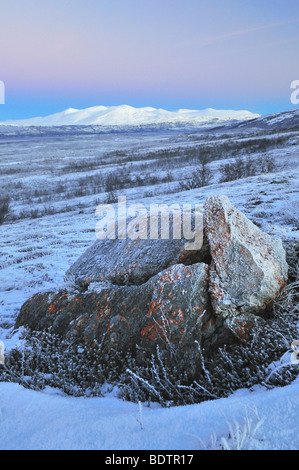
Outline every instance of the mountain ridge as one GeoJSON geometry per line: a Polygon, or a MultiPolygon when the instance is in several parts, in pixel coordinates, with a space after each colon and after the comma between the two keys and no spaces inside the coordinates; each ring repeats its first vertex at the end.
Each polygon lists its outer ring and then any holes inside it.
{"type": "Polygon", "coordinates": [[[56,113],[43,117],[37,117],[20,120],[12,120],[0,122],[0,125],[7,125],[20,127],[43,126],[80,126],[84,125],[121,126],[131,126],[161,124],[187,124],[191,123],[200,125],[214,122],[218,123],[232,121],[245,121],[257,118],[261,116],[246,110],[218,110],[211,108],[207,108],[202,110],[182,109],[175,111],[170,111],[160,108],[147,107],[137,108],[127,105],[121,105],[119,106],[96,106],[83,109],[68,108],[62,112],[56,113]]]}

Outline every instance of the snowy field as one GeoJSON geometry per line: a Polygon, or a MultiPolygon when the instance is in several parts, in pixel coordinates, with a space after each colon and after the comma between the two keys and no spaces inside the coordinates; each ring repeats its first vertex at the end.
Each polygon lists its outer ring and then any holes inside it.
{"type": "Polygon", "coordinates": [[[143,405],[140,412],[139,404],[124,402],[112,397],[98,398],[76,398],[64,396],[59,391],[50,389],[40,392],[24,389],[19,385],[8,383],[2,383],[0,389],[1,426],[0,431],[0,449],[47,450],[165,450],[169,451],[190,450],[246,450],[299,450],[299,426],[298,422],[299,406],[299,383],[297,379],[292,385],[268,391],[261,389],[250,392],[246,390],[240,390],[229,398],[205,402],[195,405],[165,409],[153,405],[149,408],[143,405]]]}
{"type": "MultiPolygon", "coordinates": [[[[137,133],[21,139],[8,139],[0,142],[0,177],[1,191],[11,197],[11,208],[6,221],[0,228],[0,338],[5,344],[7,350],[18,344],[20,332],[13,332],[14,321],[22,304],[35,292],[60,288],[63,284],[65,271],[95,240],[95,208],[116,190],[108,191],[108,175],[123,175],[117,195],[126,195],[128,202],[142,202],[146,207],[153,203],[204,203],[206,196],[213,194],[224,194],[253,221],[265,231],[286,241],[298,240],[299,196],[299,137],[293,132],[255,136],[223,136],[219,134],[164,133],[137,133]],[[252,159],[258,162],[266,153],[275,163],[274,170],[227,182],[221,182],[221,165],[232,160],[241,152],[242,142],[251,140],[263,140],[263,147],[246,147],[252,159]],[[209,186],[183,191],[180,185],[198,166],[197,153],[206,152],[211,149],[209,166],[212,176],[209,186]],[[274,140],[282,137],[277,146],[274,140]]],[[[150,408],[119,400],[115,394],[99,398],[77,398],[64,395],[61,391],[47,388],[42,392],[32,391],[11,383],[0,383],[0,449],[71,449],[166,450],[223,448],[278,449],[299,449],[299,381],[288,386],[271,390],[260,387],[253,391],[241,390],[228,398],[188,406],[164,409],[154,403],[150,408]]]]}

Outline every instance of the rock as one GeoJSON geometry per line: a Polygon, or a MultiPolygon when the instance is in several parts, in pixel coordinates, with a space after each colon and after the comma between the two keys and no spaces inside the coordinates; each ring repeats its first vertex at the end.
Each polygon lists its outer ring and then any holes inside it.
{"type": "MultiPolygon", "coordinates": [[[[81,341],[91,345],[96,341],[102,343],[108,354],[111,349],[124,352],[129,349],[137,354],[151,354],[156,351],[157,346],[163,350],[168,346],[179,359],[179,366],[193,378],[201,368],[198,346],[205,334],[205,327],[211,320],[208,291],[208,266],[203,263],[196,263],[190,266],[178,264],[169,268],[154,276],[144,284],[135,286],[108,286],[95,283],[90,285],[88,291],[84,293],[69,294],[65,291],[35,295],[24,304],[17,319],[16,328],[25,325],[34,330],[43,330],[51,327],[53,332],[69,339],[76,337],[81,341]]],[[[211,324],[208,329],[211,334],[211,324]]]]}
{"type": "Polygon", "coordinates": [[[210,247],[212,262],[210,268],[210,289],[212,305],[215,314],[223,319],[227,328],[241,340],[247,337],[254,320],[263,315],[287,282],[288,268],[286,261],[286,256],[281,240],[272,238],[257,227],[232,205],[227,197],[215,195],[207,198],[205,206],[205,228],[210,247]]]}
{"type": "Polygon", "coordinates": [[[70,268],[67,275],[75,281],[72,289],[68,287],[60,291],[36,294],[22,306],[15,327],[26,326],[33,330],[49,329],[71,341],[75,338],[92,346],[99,342],[105,355],[115,351],[125,354],[127,350],[141,360],[155,352],[157,347],[161,350],[167,350],[178,363],[178,367],[191,378],[195,378],[201,371],[201,357],[199,346],[207,352],[233,340],[248,341],[253,324],[262,320],[266,311],[287,282],[288,269],[285,252],[281,242],[264,233],[235,208],[225,196],[211,196],[205,202],[205,229],[203,248],[194,250],[186,250],[186,239],[153,240],[140,237],[132,238],[98,240],[70,268]]]}
{"type": "MultiPolygon", "coordinates": [[[[172,238],[168,239],[150,239],[149,233],[147,239],[132,239],[128,238],[122,239],[117,238],[111,239],[98,240],[89,248],[82,255],[67,271],[66,276],[78,285],[86,288],[92,282],[98,282],[107,281],[118,286],[135,285],[139,285],[147,281],[152,277],[169,267],[180,263],[189,265],[200,262],[209,262],[209,247],[206,239],[204,236],[201,249],[193,250],[186,250],[185,246],[186,242],[186,238],[176,239],[172,238]]],[[[170,220],[170,235],[173,227],[170,220]]]]}

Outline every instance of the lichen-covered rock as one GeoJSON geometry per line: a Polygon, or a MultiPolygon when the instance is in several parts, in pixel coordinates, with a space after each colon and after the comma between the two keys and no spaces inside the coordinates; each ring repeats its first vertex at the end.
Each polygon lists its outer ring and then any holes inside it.
{"type": "Polygon", "coordinates": [[[215,195],[207,198],[205,206],[205,228],[210,247],[212,262],[210,268],[210,288],[212,305],[216,316],[220,316],[224,321],[226,326],[240,339],[246,338],[255,318],[255,315],[262,316],[263,312],[269,307],[287,282],[288,269],[285,252],[283,248],[281,240],[272,238],[257,227],[232,205],[227,197],[215,195]]]}
{"type": "Polygon", "coordinates": [[[22,307],[16,323],[17,328],[24,325],[34,330],[41,330],[51,327],[53,332],[70,339],[77,338],[81,341],[93,345],[94,341],[100,342],[108,353],[112,349],[125,352],[128,348],[137,354],[150,354],[156,351],[157,345],[162,349],[168,346],[180,360],[178,366],[183,368],[190,376],[195,376],[200,369],[200,357],[198,349],[206,330],[205,326],[210,322],[209,333],[212,327],[208,291],[208,266],[203,263],[197,263],[190,266],[179,264],[166,269],[140,286],[107,286],[95,283],[90,285],[88,292],[71,294],[65,291],[37,294],[27,301],[22,307]]]}
{"type": "Polygon", "coordinates": [[[92,346],[99,342],[104,355],[116,350],[124,353],[128,350],[139,359],[154,353],[157,347],[168,351],[180,369],[191,378],[196,377],[201,368],[200,346],[209,351],[233,340],[248,341],[253,325],[258,321],[263,321],[263,314],[286,284],[288,272],[285,252],[281,242],[264,233],[235,208],[225,196],[213,196],[206,199],[203,244],[202,249],[186,250],[186,238],[174,239],[127,238],[99,240],[80,257],[67,272],[67,276],[72,278],[73,285],[57,292],[36,294],[22,306],[15,327],[26,326],[33,330],[49,329],[71,341],[75,338],[92,346]]]}
{"type": "MultiPolygon", "coordinates": [[[[173,222],[170,217],[169,223],[170,239],[150,239],[150,232],[145,239],[140,238],[132,239],[128,237],[122,239],[118,238],[110,239],[98,240],[89,248],[80,257],[69,269],[66,274],[66,278],[70,278],[77,284],[83,286],[87,286],[92,282],[100,282],[107,281],[118,286],[135,285],[139,285],[145,282],[168,267],[181,263],[187,265],[200,262],[209,262],[209,249],[207,241],[203,234],[203,228],[201,225],[197,233],[202,234],[202,245],[200,249],[186,249],[186,242],[190,241],[183,236],[179,239],[172,238],[173,222]]],[[[149,215],[145,221],[149,225],[149,215]]],[[[192,216],[192,223],[194,223],[194,216],[192,216]]],[[[145,220],[140,219],[141,223],[145,220]]]]}

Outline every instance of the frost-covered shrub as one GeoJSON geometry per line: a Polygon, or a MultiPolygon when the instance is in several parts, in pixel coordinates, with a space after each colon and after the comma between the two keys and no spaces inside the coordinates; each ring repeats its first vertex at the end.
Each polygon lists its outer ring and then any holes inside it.
{"type": "Polygon", "coordinates": [[[225,163],[220,166],[220,170],[221,176],[220,182],[225,182],[232,181],[243,178],[251,177],[262,173],[266,173],[273,172],[275,168],[276,164],[273,158],[266,154],[261,156],[258,158],[252,158],[249,154],[246,157],[238,155],[229,163],[225,163]]]}
{"type": "Polygon", "coordinates": [[[7,196],[0,196],[0,225],[2,225],[9,211],[10,202],[10,198],[7,196]]]}
{"type": "Polygon", "coordinates": [[[198,168],[194,171],[193,172],[191,176],[187,177],[182,181],[180,182],[179,186],[179,190],[189,190],[202,187],[207,186],[211,183],[212,177],[212,173],[207,163],[208,162],[204,160],[199,163],[198,168]]]}
{"type": "Polygon", "coordinates": [[[294,200],[291,204],[285,204],[283,208],[282,209],[283,218],[286,223],[290,225],[293,225],[295,228],[299,229],[299,202],[298,200],[294,200]]]}
{"type": "Polygon", "coordinates": [[[54,334],[50,331],[36,332],[25,331],[20,346],[12,350],[6,357],[6,364],[0,371],[0,381],[12,381],[20,383],[26,387],[36,389],[42,389],[46,386],[58,388],[71,395],[79,396],[84,395],[101,395],[101,389],[106,382],[113,384],[119,379],[123,367],[122,362],[127,361],[127,357],[121,358],[112,353],[108,358],[102,354],[101,345],[95,343],[92,348],[85,345],[79,344],[75,341],[71,343],[54,334]]]}
{"type": "Polygon", "coordinates": [[[116,191],[108,191],[104,200],[104,203],[107,204],[112,204],[117,202],[118,200],[118,195],[116,191]]]}
{"type": "Polygon", "coordinates": [[[219,349],[206,358],[200,379],[189,384],[185,382],[184,377],[178,375],[174,364],[163,363],[158,354],[152,358],[151,364],[128,371],[130,382],[122,390],[123,397],[134,401],[155,400],[165,406],[191,404],[222,397],[227,397],[236,390],[242,388],[250,388],[258,384],[263,384],[269,387],[289,384],[298,374],[298,368],[290,364],[282,368],[277,369],[277,373],[273,373],[268,381],[271,364],[278,361],[285,354],[294,338],[293,328],[283,327],[276,330],[271,329],[278,324],[266,325],[262,328],[258,326],[255,330],[250,344],[246,345],[240,344],[231,345],[219,349]],[[285,337],[290,340],[285,342],[285,337]]]}

